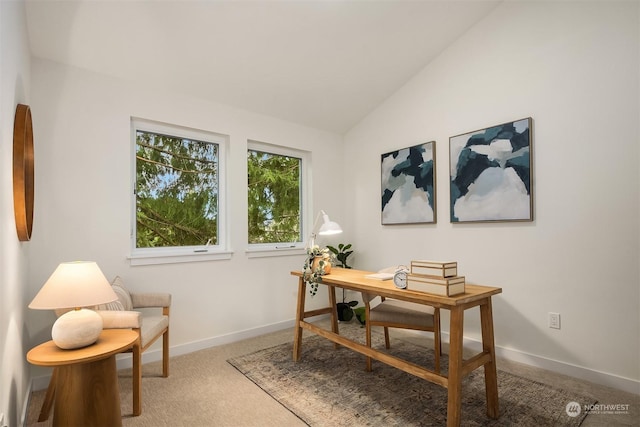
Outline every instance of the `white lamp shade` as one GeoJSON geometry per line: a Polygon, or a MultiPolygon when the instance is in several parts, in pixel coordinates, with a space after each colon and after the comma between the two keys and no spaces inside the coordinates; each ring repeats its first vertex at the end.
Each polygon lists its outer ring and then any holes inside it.
{"type": "Polygon", "coordinates": [[[118,299],[109,282],[95,262],[85,261],[61,263],[49,278],[29,305],[33,309],[55,309],[89,307],[114,301],[118,299]]]}
{"type": "Polygon", "coordinates": [[[342,233],[343,230],[341,228],[337,223],[330,220],[327,214],[322,211],[323,219],[323,223],[318,232],[319,235],[332,235],[342,233]]]}
{"type": "Polygon", "coordinates": [[[342,229],[341,228],[336,222],[330,221],[328,222],[323,224],[320,228],[318,232],[319,235],[330,235],[342,233],[342,229]]]}

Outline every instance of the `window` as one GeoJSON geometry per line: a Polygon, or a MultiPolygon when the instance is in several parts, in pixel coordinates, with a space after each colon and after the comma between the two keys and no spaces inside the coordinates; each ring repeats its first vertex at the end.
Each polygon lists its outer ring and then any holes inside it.
{"type": "Polygon", "coordinates": [[[305,210],[303,206],[305,191],[306,179],[303,178],[307,170],[308,156],[306,152],[250,141],[248,147],[247,157],[248,173],[248,243],[254,250],[261,246],[265,249],[290,249],[303,247],[304,225],[303,217],[305,210]]]}
{"type": "Polygon", "coordinates": [[[132,123],[135,156],[134,213],[132,240],[133,256],[144,257],[191,255],[191,261],[195,255],[219,252],[225,249],[224,202],[224,164],[225,138],[216,134],[142,120],[134,119],[132,123]]]}

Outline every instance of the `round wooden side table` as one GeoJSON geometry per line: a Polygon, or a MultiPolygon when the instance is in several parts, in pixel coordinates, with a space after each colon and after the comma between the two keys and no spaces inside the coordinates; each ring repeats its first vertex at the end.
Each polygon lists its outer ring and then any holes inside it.
{"type": "Polygon", "coordinates": [[[53,426],[102,426],[109,427],[122,425],[119,390],[116,366],[115,355],[131,347],[138,338],[138,333],[127,329],[109,329],[103,330],[96,343],[80,349],[66,350],[58,348],[51,340],[31,349],[27,355],[27,360],[34,365],[54,367],[55,392],[53,426]]]}

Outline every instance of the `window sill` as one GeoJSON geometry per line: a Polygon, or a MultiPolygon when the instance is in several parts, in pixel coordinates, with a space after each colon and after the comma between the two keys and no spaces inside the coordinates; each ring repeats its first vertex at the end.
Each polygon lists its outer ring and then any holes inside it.
{"type": "Polygon", "coordinates": [[[234,252],[230,251],[219,251],[197,252],[191,251],[189,252],[155,253],[144,253],[132,254],[127,257],[129,260],[131,266],[184,263],[224,260],[230,260],[234,252]]]}
{"type": "Polygon", "coordinates": [[[261,248],[258,247],[254,248],[250,248],[246,250],[246,254],[248,258],[278,257],[281,256],[290,256],[305,255],[306,251],[304,247],[286,247],[282,248],[274,247],[267,247],[261,248]]]}

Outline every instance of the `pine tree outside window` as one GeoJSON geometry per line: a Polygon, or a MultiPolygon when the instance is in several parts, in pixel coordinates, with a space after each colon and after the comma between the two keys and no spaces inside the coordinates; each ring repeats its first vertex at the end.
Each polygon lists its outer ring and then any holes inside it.
{"type": "Polygon", "coordinates": [[[208,254],[225,249],[224,202],[224,155],[226,139],[216,134],[136,119],[131,121],[135,155],[134,214],[132,237],[133,255],[181,255],[208,254]]]}
{"type": "Polygon", "coordinates": [[[292,249],[304,247],[304,205],[306,201],[306,175],[308,167],[308,153],[284,147],[249,141],[247,155],[248,177],[248,243],[250,248],[292,249]]]}

